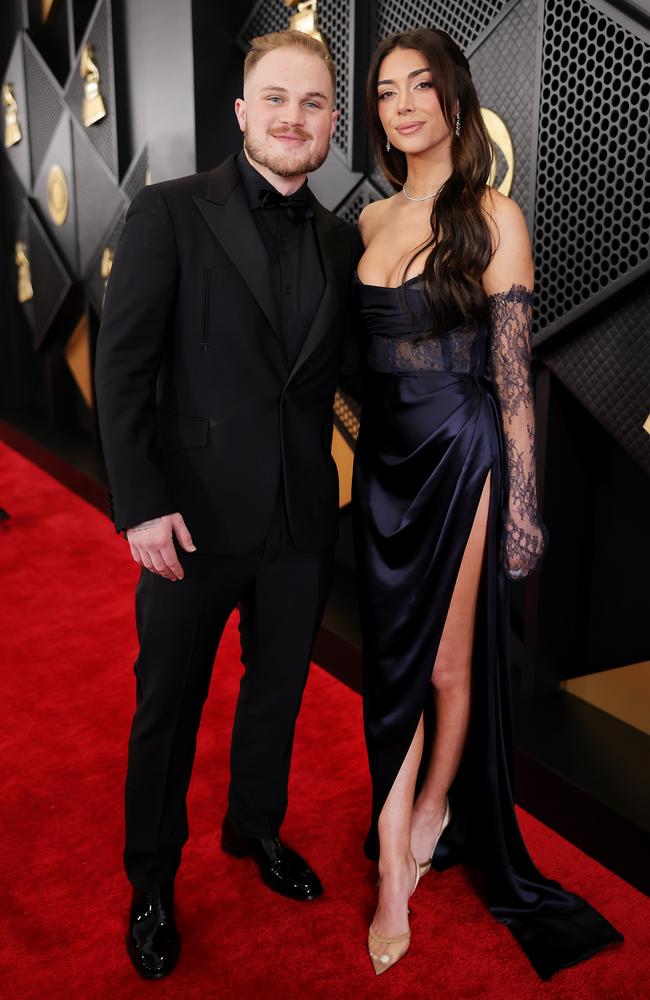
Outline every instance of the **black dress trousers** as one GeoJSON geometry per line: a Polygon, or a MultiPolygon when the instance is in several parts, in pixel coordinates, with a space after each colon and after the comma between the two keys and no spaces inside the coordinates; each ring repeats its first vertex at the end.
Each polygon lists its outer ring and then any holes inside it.
{"type": "Polygon", "coordinates": [[[265,543],[250,553],[230,555],[179,554],[185,573],[184,580],[172,583],[143,569],[136,593],[136,614],[140,651],[136,664],[136,709],[130,739],[126,791],[126,828],[125,867],[131,883],[138,889],[155,888],[175,877],[188,833],[186,801],[203,704],[207,696],[215,656],[225,623],[233,609],[239,604],[241,641],[244,667],[232,736],[229,816],[237,830],[248,837],[276,836],[286,811],[288,777],[295,725],[307,676],[312,646],[331,584],[332,551],[297,552],[289,535],[281,489],[265,543]]]}

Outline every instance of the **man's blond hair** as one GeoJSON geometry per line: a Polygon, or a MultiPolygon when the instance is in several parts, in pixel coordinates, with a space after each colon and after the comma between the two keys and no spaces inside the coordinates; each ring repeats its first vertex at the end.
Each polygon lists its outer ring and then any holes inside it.
{"type": "Polygon", "coordinates": [[[330,75],[334,96],[336,88],[336,76],[335,65],[329,52],[325,45],[315,38],[303,32],[295,30],[284,30],[286,31],[275,32],[253,38],[250,43],[251,47],[245,58],[243,76],[245,83],[249,75],[254,68],[267,53],[281,48],[288,48],[301,49],[322,59],[326,66],[330,75]]]}

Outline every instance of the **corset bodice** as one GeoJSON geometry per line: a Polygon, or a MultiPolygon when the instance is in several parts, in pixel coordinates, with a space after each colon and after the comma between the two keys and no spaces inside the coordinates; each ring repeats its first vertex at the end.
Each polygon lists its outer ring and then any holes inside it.
{"type": "Polygon", "coordinates": [[[355,309],[357,320],[365,331],[369,342],[368,365],[375,371],[397,374],[424,371],[459,372],[479,376],[486,373],[488,350],[488,325],[464,324],[459,314],[458,324],[438,336],[432,328],[431,316],[424,296],[421,276],[414,276],[399,287],[388,287],[363,284],[355,273],[355,309]]]}

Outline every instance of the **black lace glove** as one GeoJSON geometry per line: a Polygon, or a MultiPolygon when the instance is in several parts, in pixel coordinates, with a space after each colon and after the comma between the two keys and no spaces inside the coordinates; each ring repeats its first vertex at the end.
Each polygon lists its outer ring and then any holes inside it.
{"type": "Polygon", "coordinates": [[[511,579],[524,579],[535,569],[547,545],[548,534],[537,510],[535,466],[535,429],[534,406],[530,368],[530,353],[533,293],[523,285],[515,284],[508,291],[488,295],[490,326],[490,366],[500,405],[508,464],[509,488],[503,551],[504,568],[511,579]]]}

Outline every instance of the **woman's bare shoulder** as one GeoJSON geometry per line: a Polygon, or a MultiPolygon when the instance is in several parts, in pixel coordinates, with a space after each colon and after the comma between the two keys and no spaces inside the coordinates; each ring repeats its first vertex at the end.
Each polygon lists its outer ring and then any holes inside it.
{"type": "Polygon", "coordinates": [[[385,223],[386,219],[392,208],[395,196],[394,195],[386,198],[381,198],[375,201],[369,203],[363,208],[359,217],[359,227],[363,241],[366,247],[377,232],[385,223]]]}

